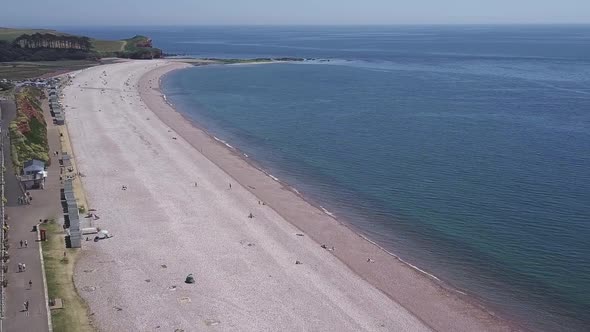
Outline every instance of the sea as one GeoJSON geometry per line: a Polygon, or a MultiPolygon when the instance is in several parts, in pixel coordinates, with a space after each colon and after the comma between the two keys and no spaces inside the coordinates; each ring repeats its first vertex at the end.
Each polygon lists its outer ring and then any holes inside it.
{"type": "Polygon", "coordinates": [[[301,57],[303,62],[256,65],[217,65],[197,67],[169,74],[163,81],[163,90],[175,107],[217,137],[238,148],[260,166],[383,247],[482,302],[493,311],[537,331],[587,331],[590,324],[590,25],[458,25],[454,26],[303,26],[85,27],[59,29],[98,38],[126,38],[138,33],[150,36],[155,44],[167,53],[191,57],[240,58],[301,57]]]}

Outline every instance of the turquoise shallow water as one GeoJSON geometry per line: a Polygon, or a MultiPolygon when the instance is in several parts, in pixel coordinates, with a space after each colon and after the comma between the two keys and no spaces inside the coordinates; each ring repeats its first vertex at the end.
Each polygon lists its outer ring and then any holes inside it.
{"type": "MultiPolygon", "coordinates": [[[[590,38],[589,26],[518,26],[510,27],[468,26],[460,27],[354,27],[147,28],[157,45],[171,52],[200,56],[234,57],[297,56],[332,59],[328,62],[310,61],[305,63],[244,66],[207,66],[176,72],[164,78],[164,91],[177,108],[221,138],[244,151],[258,163],[387,248],[456,286],[477,296],[493,308],[538,330],[583,331],[590,323],[590,38]]],[[[125,36],[125,31],[101,29],[86,32],[97,37],[125,36]]]]}

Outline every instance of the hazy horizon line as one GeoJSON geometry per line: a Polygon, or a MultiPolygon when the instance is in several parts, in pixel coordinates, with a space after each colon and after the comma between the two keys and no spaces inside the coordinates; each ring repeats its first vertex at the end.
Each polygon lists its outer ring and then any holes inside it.
{"type": "Polygon", "coordinates": [[[0,26],[0,28],[18,28],[41,29],[49,29],[62,27],[67,28],[73,27],[102,28],[110,27],[115,28],[157,27],[385,27],[408,26],[583,26],[587,25],[590,26],[590,22],[582,22],[578,23],[572,22],[565,23],[561,22],[546,22],[542,23],[524,22],[513,22],[511,23],[503,22],[501,23],[389,23],[383,24],[379,23],[369,24],[246,24],[248,23],[240,24],[153,24],[149,25],[137,24],[120,25],[116,24],[99,25],[95,24],[81,25],[83,24],[58,24],[28,25],[0,26]]]}

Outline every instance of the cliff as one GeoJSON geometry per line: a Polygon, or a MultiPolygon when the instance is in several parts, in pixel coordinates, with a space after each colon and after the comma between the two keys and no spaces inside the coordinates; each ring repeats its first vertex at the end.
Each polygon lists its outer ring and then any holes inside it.
{"type": "Polygon", "coordinates": [[[115,54],[119,57],[125,58],[140,59],[145,59],[162,58],[162,50],[153,47],[151,39],[145,36],[137,35],[129,39],[124,39],[125,45],[124,50],[115,54]]]}

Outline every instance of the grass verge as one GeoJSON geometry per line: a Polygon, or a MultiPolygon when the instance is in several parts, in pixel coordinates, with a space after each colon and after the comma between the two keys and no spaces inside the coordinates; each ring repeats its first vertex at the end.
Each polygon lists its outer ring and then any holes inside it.
{"type": "Polygon", "coordinates": [[[0,79],[19,80],[34,78],[46,75],[82,69],[97,65],[99,63],[95,61],[83,60],[65,60],[61,61],[18,62],[0,62],[0,79]]]}
{"type": "Polygon", "coordinates": [[[58,332],[91,332],[95,331],[89,318],[89,310],[86,304],[78,294],[74,284],[73,276],[75,263],[81,253],[80,249],[66,249],[63,229],[59,225],[54,222],[41,225],[41,229],[45,229],[47,233],[47,241],[43,242],[42,245],[49,299],[58,298],[62,299],[64,307],[61,309],[56,309],[51,311],[53,331],[58,332]],[[63,258],[65,250],[67,257],[63,258]]]}

